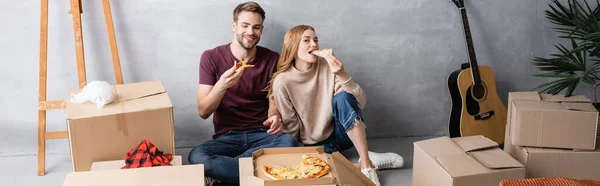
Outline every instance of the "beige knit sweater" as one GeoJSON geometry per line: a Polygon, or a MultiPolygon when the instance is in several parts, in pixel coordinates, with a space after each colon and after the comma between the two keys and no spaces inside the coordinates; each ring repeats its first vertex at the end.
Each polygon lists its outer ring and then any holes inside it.
{"type": "Polygon", "coordinates": [[[345,82],[339,82],[335,75],[331,71],[325,59],[319,57],[318,61],[306,72],[302,72],[293,67],[284,72],[280,73],[275,79],[273,83],[273,94],[278,109],[282,116],[282,120],[284,127],[284,131],[294,136],[305,144],[314,144],[323,141],[331,135],[334,128],[334,120],[332,114],[332,110],[333,96],[339,92],[346,91],[354,95],[357,100],[359,106],[362,110],[366,103],[366,96],[361,87],[350,79],[345,82]]]}

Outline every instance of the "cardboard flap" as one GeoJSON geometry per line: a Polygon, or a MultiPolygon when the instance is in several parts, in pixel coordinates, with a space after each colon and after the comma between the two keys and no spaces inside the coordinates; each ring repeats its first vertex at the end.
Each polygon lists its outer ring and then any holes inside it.
{"type": "Polygon", "coordinates": [[[562,103],[558,102],[549,102],[530,100],[516,100],[512,102],[514,103],[515,108],[520,109],[544,110],[565,110],[565,106],[562,103]]]}
{"type": "Polygon", "coordinates": [[[451,155],[461,155],[466,154],[462,149],[453,142],[450,138],[446,136],[436,138],[423,140],[421,141],[414,142],[414,145],[417,146],[428,155],[433,159],[440,156],[451,155]]]}
{"type": "Polygon", "coordinates": [[[541,96],[540,95],[537,91],[530,91],[528,92],[509,92],[509,97],[510,97],[515,100],[533,100],[538,101],[542,100],[541,96]]]}
{"type": "Polygon", "coordinates": [[[479,162],[472,157],[466,154],[460,155],[452,155],[442,156],[435,158],[438,163],[454,178],[464,176],[487,173],[491,171],[490,170],[481,165],[479,162]]]}
{"type": "Polygon", "coordinates": [[[540,96],[542,99],[542,101],[555,102],[591,102],[590,98],[589,100],[585,95],[573,95],[569,97],[565,97],[564,94],[559,94],[555,95],[549,94],[540,94],[540,96]]]}
{"type": "Polygon", "coordinates": [[[524,165],[519,162],[515,159],[500,149],[499,148],[495,148],[493,149],[482,150],[480,151],[468,152],[469,156],[470,155],[480,162],[480,163],[488,168],[492,169],[509,168],[524,167],[524,165]]]}
{"type": "Polygon", "coordinates": [[[356,185],[375,186],[375,184],[367,177],[347,159],[339,152],[334,152],[331,156],[335,161],[333,162],[336,169],[336,173],[342,185],[356,185]]]}
{"type": "Polygon", "coordinates": [[[590,103],[581,103],[567,102],[563,102],[564,107],[569,110],[582,111],[597,112],[596,108],[590,103]]]}
{"type": "Polygon", "coordinates": [[[119,84],[115,85],[115,91],[117,95],[117,100],[121,102],[141,98],[146,97],[163,93],[167,92],[166,91],[161,81],[150,81],[148,82],[143,82],[124,84],[119,84]]]}
{"type": "MultiPolygon", "coordinates": [[[[172,107],[172,103],[161,81],[154,81],[150,82],[144,82],[115,85],[116,97],[114,101],[99,108],[94,104],[90,102],[78,103],[74,103],[66,102],[67,106],[66,113],[68,119],[74,119],[85,118],[133,112],[144,110],[148,110],[172,107]]],[[[69,93],[77,92],[77,90],[71,90],[69,93]]]]}
{"type": "Polygon", "coordinates": [[[497,147],[498,145],[497,143],[481,135],[476,135],[478,136],[469,136],[457,138],[452,138],[452,142],[453,140],[460,148],[462,148],[464,152],[467,152],[482,149],[493,147],[497,147]]]}

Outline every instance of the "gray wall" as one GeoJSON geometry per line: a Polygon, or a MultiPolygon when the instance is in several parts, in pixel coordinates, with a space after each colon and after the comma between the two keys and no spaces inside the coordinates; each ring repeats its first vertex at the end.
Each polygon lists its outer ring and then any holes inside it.
{"type": "MultiPolygon", "coordinates": [[[[280,52],[285,31],[296,24],[308,24],[315,27],[323,47],[333,48],[336,54],[344,63],[346,69],[367,93],[368,102],[365,112],[369,138],[433,135],[445,135],[450,109],[450,100],[446,85],[447,76],[467,60],[461,24],[455,5],[446,0],[385,0],[359,1],[329,0],[284,1],[267,0],[259,2],[267,12],[266,25],[260,45],[280,52]]],[[[125,82],[161,80],[165,83],[175,107],[176,143],[178,147],[192,146],[209,139],[213,132],[212,119],[202,120],[196,114],[196,97],[199,57],[203,51],[232,40],[231,21],[233,8],[242,1],[223,0],[215,1],[182,0],[178,1],[140,0],[116,1],[111,1],[117,39],[125,82]]],[[[555,50],[553,46],[558,40],[542,11],[548,8],[549,0],[466,0],[477,56],[481,65],[490,65],[494,70],[501,99],[506,103],[508,92],[528,90],[545,80],[530,76],[535,70],[530,64],[533,55],[546,56],[555,50]]],[[[36,154],[39,47],[39,1],[35,0],[0,1],[0,86],[0,154],[36,154]]],[[[72,23],[68,1],[51,1],[50,7],[48,63],[48,100],[64,99],[66,90],[76,88],[77,82],[72,23]]],[[[100,1],[83,1],[83,32],[88,81],[102,80],[114,83],[110,54],[100,1]]],[[[60,111],[50,111],[48,117],[48,131],[65,130],[65,119],[60,111]]],[[[53,153],[68,152],[68,142],[63,139],[49,142],[48,152],[53,153]]],[[[590,90],[588,85],[583,85],[587,95],[590,90]]]]}

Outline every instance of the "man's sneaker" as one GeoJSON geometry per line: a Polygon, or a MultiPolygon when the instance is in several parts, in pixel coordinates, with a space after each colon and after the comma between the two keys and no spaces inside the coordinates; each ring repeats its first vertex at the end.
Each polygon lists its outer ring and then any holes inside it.
{"type": "MultiPolygon", "coordinates": [[[[404,161],[403,157],[398,154],[394,153],[377,153],[369,151],[368,153],[371,160],[376,170],[385,169],[390,169],[399,168],[403,166],[404,165],[404,161]]],[[[359,160],[360,162],[360,157],[359,160]]]]}
{"type": "Polygon", "coordinates": [[[205,184],[205,186],[212,186],[217,183],[218,183],[218,180],[215,179],[211,177],[205,176],[204,180],[205,184]]]}
{"type": "Polygon", "coordinates": [[[381,186],[378,176],[374,168],[363,168],[365,169],[361,169],[361,172],[367,177],[377,186],[381,186]]]}

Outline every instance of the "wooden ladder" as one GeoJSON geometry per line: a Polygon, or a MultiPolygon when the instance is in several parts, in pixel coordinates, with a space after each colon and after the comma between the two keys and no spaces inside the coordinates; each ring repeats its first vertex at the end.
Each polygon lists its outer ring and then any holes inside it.
{"type": "MultiPolygon", "coordinates": [[[[40,39],[40,52],[39,83],[38,127],[38,170],[37,172],[39,176],[45,175],[45,163],[46,141],[52,139],[68,138],[68,131],[46,132],[46,110],[54,110],[63,109],[63,100],[59,100],[47,101],[46,97],[47,83],[47,44],[48,22],[48,0],[41,0],[40,39]]],[[[76,60],[78,76],[78,82],[79,88],[83,88],[87,84],[86,77],[84,51],[84,46],[82,33],[81,18],[82,11],[81,0],[70,0],[70,14],[72,14],[75,46],[76,50],[76,60]]],[[[112,56],[115,79],[117,84],[123,84],[122,74],[115,36],[109,0],[102,0],[108,38],[112,56]]]]}

